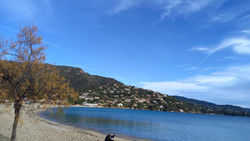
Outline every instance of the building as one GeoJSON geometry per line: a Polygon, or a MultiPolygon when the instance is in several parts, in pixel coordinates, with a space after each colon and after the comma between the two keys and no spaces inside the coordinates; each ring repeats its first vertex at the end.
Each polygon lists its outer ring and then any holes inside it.
{"type": "Polygon", "coordinates": [[[139,103],[142,103],[148,101],[146,99],[142,98],[143,99],[139,99],[139,103]]]}
{"type": "Polygon", "coordinates": [[[87,96],[79,96],[79,99],[83,99],[87,96]]]}
{"type": "Polygon", "coordinates": [[[93,104],[84,102],[82,105],[82,106],[89,107],[98,107],[98,104],[93,104]]]}
{"type": "Polygon", "coordinates": [[[91,100],[91,101],[95,99],[92,97],[87,97],[89,98],[85,98],[85,100],[91,100]]]}
{"type": "Polygon", "coordinates": [[[130,101],[131,103],[131,99],[125,99],[125,102],[129,103],[130,101]]]}
{"type": "Polygon", "coordinates": [[[123,105],[124,104],[120,103],[116,105],[119,107],[123,107],[123,105]]]}

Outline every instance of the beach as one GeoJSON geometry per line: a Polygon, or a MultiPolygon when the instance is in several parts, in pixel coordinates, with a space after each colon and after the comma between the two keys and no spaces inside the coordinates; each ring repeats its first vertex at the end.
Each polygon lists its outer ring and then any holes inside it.
{"type": "MultiPolygon", "coordinates": [[[[17,131],[17,141],[104,141],[105,137],[105,135],[101,133],[84,129],[81,129],[65,125],[60,124],[50,121],[47,120],[40,117],[36,114],[38,112],[43,110],[41,109],[35,110],[35,112],[30,112],[30,109],[34,109],[27,106],[26,107],[22,109],[21,117],[18,124],[17,131]]],[[[14,118],[14,112],[13,105],[6,105],[0,104],[0,141],[9,141],[11,134],[12,129],[12,125],[14,118]]],[[[132,141],[136,139],[134,139],[125,137],[121,137],[117,136],[119,137],[115,137],[115,141],[132,141]]]]}

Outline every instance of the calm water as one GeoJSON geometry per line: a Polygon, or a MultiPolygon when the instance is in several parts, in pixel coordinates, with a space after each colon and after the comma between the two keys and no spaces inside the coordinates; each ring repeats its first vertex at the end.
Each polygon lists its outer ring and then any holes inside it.
{"type": "Polygon", "coordinates": [[[55,113],[55,109],[41,113],[41,116],[50,120],[65,124],[70,125],[77,127],[91,129],[101,132],[108,133],[113,133],[154,140],[161,141],[245,141],[250,140],[250,118],[246,117],[221,116],[215,115],[192,114],[180,113],[149,111],[117,109],[97,108],[87,108],[71,107],[73,108],[64,109],[64,111],[59,110],[55,113]]]}

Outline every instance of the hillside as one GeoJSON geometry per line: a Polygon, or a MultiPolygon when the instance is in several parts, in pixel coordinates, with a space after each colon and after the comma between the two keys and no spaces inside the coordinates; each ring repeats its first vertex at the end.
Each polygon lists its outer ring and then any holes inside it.
{"type": "Polygon", "coordinates": [[[83,71],[82,69],[73,67],[61,66],[56,66],[57,70],[59,70],[61,74],[61,75],[65,76],[67,80],[70,80],[71,84],[71,86],[75,88],[78,91],[80,91],[84,89],[90,89],[105,85],[112,84],[117,84],[122,85],[122,83],[114,79],[100,76],[95,75],[91,75],[83,71]]]}
{"type": "Polygon", "coordinates": [[[203,112],[208,113],[222,114],[229,115],[248,115],[250,111],[250,109],[244,108],[238,106],[228,105],[219,105],[212,103],[204,101],[188,98],[183,97],[179,96],[172,96],[175,98],[181,101],[186,102],[192,104],[196,106],[205,107],[204,109],[205,111],[203,112]]]}
{"type": "Polygon", "coordinates": [[[250,110],[244,108],[228,105],[218,105],[204,101],[200,101],[183,97],[174,96],[170,96],[149,90],[133,87],[135,86],[128,86],[114,79],[95,75],[91,75],[83,71],[79,68],[64,66],[56,66],[57,70],[70,81],[71,86],[75,88],[75,89],[79,94],[78,100],[74,103],[78,104],[89,103],[104,107],[114,107],[136,109],[154,110],[163,111],[185,112],[192,113],[199,113],[220,114],[229,115],[250,116],[250,110]]]}

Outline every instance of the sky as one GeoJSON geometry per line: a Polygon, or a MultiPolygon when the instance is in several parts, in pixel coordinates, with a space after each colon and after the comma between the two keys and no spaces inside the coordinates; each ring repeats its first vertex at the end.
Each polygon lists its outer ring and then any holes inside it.
{"type": "Polygon", "coordinates": [[[52,64],[79,67],[91,74],[114,78],[126,84],[156,91],[170,95],[176,95],[203,100],[220,104],[231,104],[250,108],[250,0],[0,0],[0,39],[13,39],[19,30],[26,25],[34,25],[38,26],[39,32],[47,46],[46,53],[46,62],[52,64]]]}

